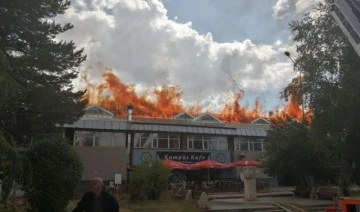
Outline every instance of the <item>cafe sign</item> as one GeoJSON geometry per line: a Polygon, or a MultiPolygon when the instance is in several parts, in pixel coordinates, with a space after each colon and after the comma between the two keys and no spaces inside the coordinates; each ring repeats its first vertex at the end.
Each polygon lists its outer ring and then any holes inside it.
{"type": "Polygon", "coordinates": [[[179,161],[185,163],[194,163],[209,159],[210,159],[210,152],[174,152],[158,151],[157,154],[158,158],[162,160],[168,159],[171,160],[179,161]]]}

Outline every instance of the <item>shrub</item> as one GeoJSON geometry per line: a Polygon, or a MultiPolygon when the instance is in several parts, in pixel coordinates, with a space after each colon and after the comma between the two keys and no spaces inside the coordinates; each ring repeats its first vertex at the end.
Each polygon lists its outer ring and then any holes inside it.
{"type": "Polygon", "coordinates": [[[146,165],[142,165],[138,167],[136,168],[138,169],[131,171],[133,172],[129,173],[129,187],[130,199],[134,201],[135,200],[142,200],[145,198],[146,194],[146,186],[148,182],[148,169],[146,165]]]}
{"type": "Polygon", "coordinates": [[[170,176],[171,175],[171,171],[160,163],[160,161],[156,161],[149,164],[143,164],[137,167],[134,171],[130,173],[130,177],[129,182],[130,180],[129,188],[130,192],[131,200],[144,200],[145,196],[149,199],[154,200],[158,200],[163,191],[167,190],[170,176]]]}
{"type": "Polygon", "coordinates": [[[55,136],[35,143],[27,153],[28,165],[24,171],[24,187],[32,211],[42,212],[55,211],[57,212],[64,211],[69,201],[73,194],[74,189],[78,184],[80,180],[82,171],[82,165],[79,157],[75,151],[68,145],[67,141],[57,136],[55,136]]]}

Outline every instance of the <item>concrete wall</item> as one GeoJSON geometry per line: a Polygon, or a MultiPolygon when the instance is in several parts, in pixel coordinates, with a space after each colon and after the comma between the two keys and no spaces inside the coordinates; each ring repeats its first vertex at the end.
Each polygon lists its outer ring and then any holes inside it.
{"type": "Polygon", "coordinates": [[[85,181],[90,180],[96,177],[100,177],[105,180],[109,180],[114,181],[114,174],[122,174],[122,180],[126,180],[126,176],[128,160],[127,150],[123,147],[73,147],[78,152],[83,163],[83,167],[84,169],[82,175],[82,180],[85,181]]]}

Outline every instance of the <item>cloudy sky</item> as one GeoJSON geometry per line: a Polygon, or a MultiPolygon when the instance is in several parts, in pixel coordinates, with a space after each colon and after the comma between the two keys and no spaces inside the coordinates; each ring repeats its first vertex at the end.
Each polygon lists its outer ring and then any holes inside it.
{"type": "MultiPolygon", "coordinates": [[[[103,82],[101,75],[105,67],[111,68],[125,83],[136,84],[139,92],[161,84],[179,85],[183,93],[183,100],[187,104],[200,101],[203,106],[213,109],[219,108],[233,93],[243,89],[245,95],[241,103],[253,104],[256,98],[260,100],[266,110],[271,110],[275,107],[285,105],[279,98],[279,92],[291,79],[294,75],[290,61],[284,56],[283,51],[288,50],[296,57],[288,26],[290,20],[301,18],[305,12],[309,11],[314,1],[307,0],[158,0],[73,0],[71,8],[63,15],[57,18],[62,22],[71,22],[75,28],[61,35],[59,39],[74,40],[79,47],[84,47],[87,55],[87,61],[82,65],[81,70],[87,70],[91,81],[96,82],[103,82]]],[[[75,83],[77,87],[81,87],[82,82],[78,79],[75,83]]]]}

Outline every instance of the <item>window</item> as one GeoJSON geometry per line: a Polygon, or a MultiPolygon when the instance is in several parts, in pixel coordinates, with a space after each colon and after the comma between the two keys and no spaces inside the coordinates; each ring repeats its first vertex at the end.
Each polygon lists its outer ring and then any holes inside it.
{"type": "Polygon", "coordinates": [[[214,136],[210,137],[210,149],[213,150],[228,150],[228,144],[227,137],[223,136],[214,136]]]}
{"type": "Polygon", "coordinates": [[[74,146],[93,146],[93,132],[89,131],[75,131],[74,136],[74,146]]]}
{"type": "Polygon", "coordinates": [[[193,145],[194,149],[201,149],[199,150],[204,149],[203,145],[203,141],[201,140],[193,140],[193,145]]]}
{"type": "Polygon", "coordinates": [[[94,133],[95,139],[95,145],[93,146],[107,147],[111,147],[113,142],[113,137],[111,132],[96,132],[94,133]]]}
{"type": "Polygon", "coordinates": [[[351,9],[353,13],[358,19],[359,22],[360,20],[360,12],[358,8],[356,7],[360,7],[360,3],[353,0],[344,0],[346,1],[348,5],[351,9]]]}
{"type": "Polygon", "coordinates": [[[158,138],[157,136],[158,142],[158,147],[156,148],[168,149],[169,147],[169,135],[167,134],[158,134],[158,138]]]}
{"type": "Polygon", "coordinates": [[[359,36],[347,20],[343,14],[337,6],[335,4],[334,9],[334,11],[339,18],[343,25],[347,30],[348,32],[351,36],[355,43],[358,44],[360,43],[360,38],[359,36]]]}
{"type": "Polygon", "coordinates": [[[153,148],[158,149],[156,148],[163,149],[179,149],[180,147],[180,138],[179,136],[174,134],[160,133],[136,133],[135,136],[135,147],[138,148],[153,148]]]}
{"type": "Polygon", "coordinates": [[[204,150],[208,150],[209,149],[210,137],[206,136],[188,136],[187,139],[187,145],[188,149],[204,150]]]}
{"type": "Polygon", "coordinates": [[[262,151],[263,149],[263,144],[262,140],[258,139],[255,139],[254,141],[249,144],[252,144],[253,145],[252,148],[253,151],[262,151]]]}
{"type": "Polygon", "coordinates": [[[202,136],[192,136],[188,137],[188,149],[197,149],[202,150],[203,148],[203,140],[202,136]]]}
{"type": "Polygon", "coordinates": [[[126,134],[124,133],[113,133],[113,147],[125,147],[126,143],[126,134]]]}
{"type": "Polygon", "coordinates": [[[178,135],[169,135],[169,148],[172,149],[180,149],[180,139],[178,135]]]}
{"type": "Polygon", "coordinates": [[[259,138],[245,137],[237,137],[239,138],[235,138],[234,143],[235,150],[240,151],[238,150],[245,151],[263,151],[263,139],[259,138]]]}
{"type": "Polygon", "coordinates": [[[135,136],[135,147],[140,148],[152,148],[154,145],[157,149],[157,140],[154,140],[154,135],[150,133],[136,133],[135,136]]]}
{"type": "Polygon", "coordinates": [[[248,138],[244,137],[239,137],[241,138],[235,138],[235,150],[249,151],[249,147],[248,138]]]}
{"type": "Polygon", "coordinates": [[[125,137],[126,139],[125,133],[102,132],[83,131],[75,131],[74,136],[74,140],[73,145],[76,146],[82,146],[101,147],[125,147],[125,137]]]}

